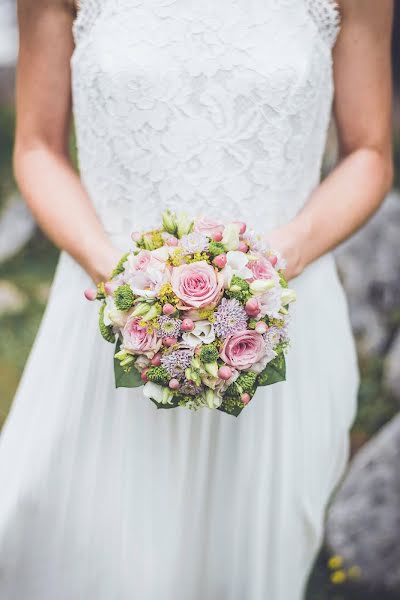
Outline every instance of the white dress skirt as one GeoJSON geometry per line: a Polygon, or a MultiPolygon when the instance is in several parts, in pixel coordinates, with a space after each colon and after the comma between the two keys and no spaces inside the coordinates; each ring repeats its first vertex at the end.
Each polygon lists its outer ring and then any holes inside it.
{"type": "MultiPolygon", "coordinates": [[[[300,600],[323,536],[324,513],[331,493],[344,471],[348,455],[348,431],[355,415],[358,372],[346,301],[331,254],[322,257],[292,282],[299,298],[291,310],[291,346],[287,359],[287,381],[259,390],[238,419],[218,411],[159,410],[143,396],[142,389],[114,389],[113,348],[99,337],[96,307],[84,299],[83,292],[90,284],[87,274],[67,255],[62,253],[42,323],[9,416],[0,438],[0,600],[300,600]]],[[[121,249],[129,244],[129,230],[157,225],[161,209],[168,207],[225,219],[241,219],[266,230],[285,222],[298,211],[318,181],[333,92],[331,49],[339,27],[334,2],[287,0],[134,0],[84,0],[74,28],[76,47],[72,60],[74,104],[82,178],[107,231],[121,249]]]]}

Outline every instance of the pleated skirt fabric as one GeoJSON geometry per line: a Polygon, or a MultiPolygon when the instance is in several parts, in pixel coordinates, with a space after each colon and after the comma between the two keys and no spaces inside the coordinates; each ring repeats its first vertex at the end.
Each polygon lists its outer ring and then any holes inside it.
{"type": "Polygon", "coordinates": [[[102,340],[97,328],[97,306],[83,299],[83,291],[89,284],[89,278],[70,257],[62,253],[47,309],[0,441],[0,600],[301,600],[313,561],[322,541],[325,507],[344,470],[348,455],[348,431],[355,414],[358,372],[346,301],[330,254],[319,260],[293,282],[299,298],[292,310],[291,335],[293,343],[288,355],[287,381],[260,390],[238,419],[217,411],[159,410],[143,397],[141,388],[115,390],[113,375],[113,347],[102,340]]]}

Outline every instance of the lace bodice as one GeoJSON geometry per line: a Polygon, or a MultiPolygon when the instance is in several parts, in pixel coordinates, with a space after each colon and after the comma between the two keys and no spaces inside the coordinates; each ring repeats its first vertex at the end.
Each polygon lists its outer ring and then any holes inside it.
{"type": "Polygon", "coordinates": [[[74,28],[76,47],[72,58],[73,98],[82,179],[107,230],[114,236],[125,236],[135,227],[151,226],[159,222],[159,213],[165,207],[229,219],[243,219],[266,230],[284,222],[296,213],[318,181],[330,115],[333,91],[331,50],[339,28],[339,17],[336,4],[329,0],[82,0],[74,28]]]}

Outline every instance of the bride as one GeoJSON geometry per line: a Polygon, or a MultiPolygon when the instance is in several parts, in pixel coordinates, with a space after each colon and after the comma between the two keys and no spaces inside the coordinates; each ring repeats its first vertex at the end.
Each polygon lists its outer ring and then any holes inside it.
{"type": "Polygon", "coordinates": [[[19,0],[20,48],[18,72],[15,171],[18,184],[40,225],[62,252],[46,312],[0,442],[0,598],[6,600],[300,600],[322,539],[325,507],[346,466],[349,430],[355,414],[358,372],[344,295],[330,250],[354,232],[376,210],[391,185],[390,37],[393,4],[390,0],[209,0],[83,0],[75,8],[65,0],[19,0]],[[266,235],[287,257],[287,274],[299,296],[292,317],[287,381],[259,391],[239,420],[216,411],[159,411],[142,396],[142,390],[114,389],[111,347],[100,340],[94,308],[82,298],[85,287],[108,277],[122,250],[129,246],[129,232],[157,225],[161,211],[166,208],[223,220],[243,220],[266,235]],[[336,170],[318,184],[332,101],[342,154],[336,170]],[[67,152],[72,103],[80,162],[80,178],[73,169],[67,152]]]}

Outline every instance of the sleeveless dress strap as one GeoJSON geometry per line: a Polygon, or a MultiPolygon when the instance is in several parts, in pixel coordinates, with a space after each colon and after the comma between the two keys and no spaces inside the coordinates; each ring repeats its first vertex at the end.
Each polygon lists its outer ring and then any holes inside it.
{"type": "Polygon", "coordinates": [[[341,16],[339,4],[336,0],[305,0],[306,6],[309,14],[315,23],[323,40],[332,48],[335,43],[340,30],[341,20],[341,16]]]}

